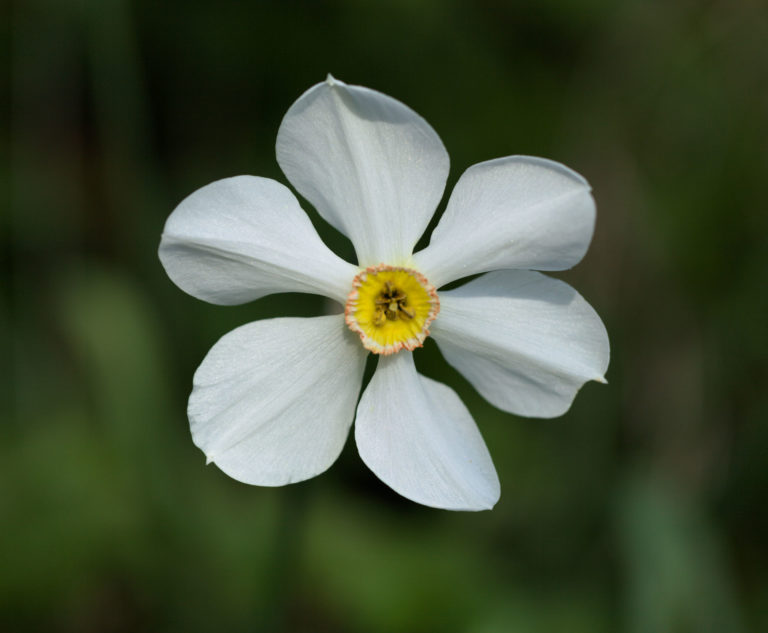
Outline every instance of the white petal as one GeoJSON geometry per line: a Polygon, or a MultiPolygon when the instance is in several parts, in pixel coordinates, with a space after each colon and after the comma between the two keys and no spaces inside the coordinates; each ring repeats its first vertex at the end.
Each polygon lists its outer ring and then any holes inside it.
{"type": "Polygon", "coordinates": [[[588,380],[605,381],[603,377],[609,363],[609,344],[606,330],[596,312],[573,288],[563,282],[532,271],[498,271],[480,277],[455,290],[440,293],[441,311],[431,328],[431,332],[447,361],[466,377],[484,398],[504,411],[532,417],[555,417],[567,411],[580,387],[588,380]]]}
{"type": "Polygon", "coordinates": [[[292,105],[283,119],[277,138],[277,159],[284,173],[299,193],[312,203],[326,220],[352,240],[361,267],[383,263],[398,265],[404,264],[425,228],[442,196],[449,168],[448,155],[440,139],[427,122],[405,105],[385,95],[363,87],[349,86],[329,76],[328,80],[311,88],[292,105]]]}
{"type": "Polygon", "coordinates": [[[355,438],[361,458],[379,478],[401,495],[424,505],[453,510],[489,510],[499,498],[499,481],[486,446],[469,412],[454,391],[445,385],[418,374],[410,352],[402,351],[392,356],[380,356],[376,371],[359,404],[355,426],[355,438]]]}
{"type": "Polygon", "coordinates": [[[361,385],[366,355],[358,340],[347,328],[341,315],[311,318],[286,318],[258,321],[235,329],[214,345],[196,372],[188,411],[194,443],[226,474],[245,483],[269,486],[281,485],[308,479],[326,470],[338,457],[349,431],[361,385]]]}
{"type": "Polygon", "coordinates": [[[433,233],[429,246],[415,255],[416,268],[425,274],[436,287],[473,274],[506,268],[560,270],[572,267],[583,257],[590,243],[594,227],[595,207],[588,183],[579,175],[561,164],[540,158],[513,156],[473,165],[463,174],[455,187],[443,216],[433,233]]]}
{"type": "Polygon", "coordinates": [[[295,291],[324,295],[344,303],[357,269],[327,249],[293,194],[287,187],[273,180],[251,176],[238,176],[217,181],[197,190],[181,202],[166,221],[158,255],[169,276],[181,289],[198,298],[217,304],[230,305],[243,303],[271,293],[295,291]]]}

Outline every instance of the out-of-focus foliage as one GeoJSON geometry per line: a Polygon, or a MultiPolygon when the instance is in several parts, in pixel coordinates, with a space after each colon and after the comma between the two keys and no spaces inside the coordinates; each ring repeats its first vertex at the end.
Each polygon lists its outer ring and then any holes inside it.
{"type": "MultiPolygon", "coordinates": [[[[768,7],[759,0],[600,1],[596,0],[360,2],[351,1],[23,0],[0,9],[0,60],[10,79],[0,86],[2,209],[0,495],[0,628],[4,631],[228,631],[680,633],[768,631],[768,370],[766,257],[768,253],[768,7]],[[350,441],[338,464],[316,480],[280,489],[252,488],[230,480],[205,461],[190,439],[184,411],[194,369],[216,339],[239,324],[269,316],[321,314],[327,307],[319,297],[276,295],[236,309],[211,306],[186,296],[167,279],[155,255],[160,231],[175,203],[195,189],[220,177],[248,173],[283,179],[274,160],[274,140],[282,114],[298,95],[328,74],[396,96],[425,117],[441,136],[453,159],[449,189],[469,164],[512,153],[540,155],[564,162],[589,178],[599,206],[594,245],[581,265],[565,274],[605,318],[614,350],[607,386],[587,385],[563,419],[519,419],[492,409],[445,363],[431,342],[416,357],[422,372],[452,384],[472,410],[491,450],[502,482],[502,500],[491,513],[459,514],[424,509],[396,496],[366,470],[350,441]]],[[[321,235],[341,255],[352,256],[349,243],[313,215],[321,235]]]]}

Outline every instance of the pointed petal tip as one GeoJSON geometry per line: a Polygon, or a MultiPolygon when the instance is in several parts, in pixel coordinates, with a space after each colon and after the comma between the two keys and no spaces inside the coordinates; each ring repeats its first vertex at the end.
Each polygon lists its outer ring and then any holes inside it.
{"type": "Polygon", "coordinates": [[[461,504],[447,504],[426,502],[420,499],[413,498],[412,496],[404,494],[398,490],[394,490],[399,494],[413,502],[432,508],[439,510],[443,510],[451,512],[480,512],[493,510],[499,499],[498,494],[491,499],[478,499],[471,502],[461,504]]]}
{"type": "Polygon", "coordinates": [[[338,80],[336,80],[331,73],[328,73],[326,79],[326,83],[330,86],[334,86],[338,84],[338,80]]]}
{"type": "Polygon", "coordinates": [[[500,491],[492,498],[478,499],[476,504],[469,505],[465,507],[451,508],[449,509],[468,512],[480,512],[493,510],[493,509],[499,500],[500,496],[500,491]]]}
{"type": "Polygon", "coordinates": [[[480,512],[483,511],[492,511],[499,499],[498,495],[494,500],[485,503],[472,510],[480,512]]]}
{"type": "Polygon", "coordinates": [[[207,466],[214,462],[214,457],[210,455],[206,455],[206,466],[207,466]]]}
{"type": "Polygon", "coordinates": [[[603,376],[599,376],[594,379],[595,381],[600,383],[603,384],[608,384],[608,383],[607,379],[603,376]]]}

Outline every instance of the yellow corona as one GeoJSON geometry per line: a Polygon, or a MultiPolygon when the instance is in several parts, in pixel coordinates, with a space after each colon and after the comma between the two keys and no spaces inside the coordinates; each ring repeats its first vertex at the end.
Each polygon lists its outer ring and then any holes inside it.
{"type": "Polygon", "coordinates": [[[440,308],[439,299],[435,289],[421,273],[411,269],[380,264],[366,268],[355,277],[345,306],[345,320],[350,329],[359,335],[364,347],[374,353],[385,355],[393,354],[403,349],[412,350],[422,346],[423,342],[429,334],[428,326],[436,317],[440,308]]]}

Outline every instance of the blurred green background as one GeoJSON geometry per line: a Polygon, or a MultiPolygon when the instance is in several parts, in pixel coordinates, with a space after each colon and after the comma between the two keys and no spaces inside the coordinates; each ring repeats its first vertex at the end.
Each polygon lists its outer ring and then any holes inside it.
{"type": "MultiPolygon", "coordinates": [[[[275,1],[27,0],[0,7],[2,137],[0,141],[1,234],[0,630],[71,632],[156,631],[414,632],[731,633],[768,631],[768,88],[768,6],[763,0],[523,0],[275,1]],[[213,180],[245,172],[284,180],[274,159],[274,141],[282,115],[299,94],[328,74],[399,98],[427,119],[443,140],[453,160],[448,190],[470,164],[509,154],[538,155],[561,161],[588,177],[598,203],[598,220],[592,248],[577,269],[560,274],[589,300],[605,321],[613,344],[608,386],[588,384],[565,417],[534,421],[501,413],[482,400],[429,343],[415,358],[422,372],[451,384],[469,405],[491,450],[502,484],[502,499],[493,511],[470,515],[428,509],[399,498],[365,469],[351,441],[332,470],[309,482],[275,490],[245,486],[222,475],[191,442],[185,410],[194,370],[214,341],[237,325],[271,316],[321,314],[326,307],[318,296],[276,295],[235,309],[212,306],[188,297],[168,280],[155,254],[164,220],[181,198],[213,180]]],[[[311,213],[319,231],[336,252],[351,257],[351,245],[311,213]]]]}

